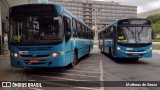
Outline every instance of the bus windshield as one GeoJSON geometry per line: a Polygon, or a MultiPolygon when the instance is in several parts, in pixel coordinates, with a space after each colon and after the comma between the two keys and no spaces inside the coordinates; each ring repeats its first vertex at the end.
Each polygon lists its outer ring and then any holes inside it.
{"type": "Polygon", "coordinates": [[[15,16],[10,18],[10,43],[13,44],[31,45],[44,44],[52,44],[61,41],[63,37],[63,31],[60,26],[61,26],[62,22],[61,24],[62,21],[61,17],[57,16],[58,17],[48,16],[33,16],[19,17],[15,17],[15,16]]]}
{"type": "Polygon", "coordinates": [[[141,27],[143,26],[135,26],[137,27],[129,26],[125,26],[123,27],[119,27],[118,32],[117,30],[118,34],[118,37],[117,38],[118,42],[123,43],[151,43],[152,37],[151,38],[152,32],[151,27],[147,26],[149,27],[145,26],[141,27]]]}

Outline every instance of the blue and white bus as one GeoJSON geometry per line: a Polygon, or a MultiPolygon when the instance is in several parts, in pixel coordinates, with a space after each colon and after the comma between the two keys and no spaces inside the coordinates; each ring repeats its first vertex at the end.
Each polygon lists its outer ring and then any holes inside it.
{"type": "Polygon", "coordinates": [[[83,21],[74,16],[60,5],[52,4],[27,4],[25,5],[20,5],[11,7],[9,11],[9,19],[10,25],[9,40],[10,58],[12,67],[61,67],[68,66],[75,67],[78,59],[88,54],[89,54],[93,47],[93,32],[90,27],[86,25],[83,21]]]}
{"type": "Polygon", "coordinates": [[[149,20],[144,19],[140,19],[136,18],[137,19],[123,19],[115,21],[114,23],[108,26],[103,29],[98,33],[99,39],[99,48],[101,51],[106,53],[114,57],[119,58],[126,58],[130,59],[137,60],[140,58],[147,57],[152,57],[152,32],[151,21],[149,20]]]}

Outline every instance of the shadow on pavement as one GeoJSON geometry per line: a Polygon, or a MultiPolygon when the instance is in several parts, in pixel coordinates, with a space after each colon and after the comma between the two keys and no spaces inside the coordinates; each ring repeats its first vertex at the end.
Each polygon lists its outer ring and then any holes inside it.
{"type": "Polygon", "coordinates": [[[150,64],[148,62],[140,61],[140,59],[138,60],[131,59],[121,58],[116,58],[109,55],[103,52],[100,52],[103,54],[109,58],[111,58],[109,59],[119,64],[150,64]]]}
{"type": "MultiPolygon", "coordinates": [[[[34,68],[28,67],[24,68],[24,72],[27,74],[39,74],[43,75],[43,74],[51,72],[62,73],[67,73],[68,71],[66,70],[71,70],[75,68],[70,68],[67,66],[63,67],[59,67],[55,68],[57,67],[49,68],[46,67],[45,69],[44,67],[42,68],[37,67],[39,68],[32,67],[34,68]]],[[[78,64],[77,65],[82,61],[87,59],[89,57],[93,55],[91,54],[87,55],[86,55],[81,58],[78,60],[78,64]]]]}

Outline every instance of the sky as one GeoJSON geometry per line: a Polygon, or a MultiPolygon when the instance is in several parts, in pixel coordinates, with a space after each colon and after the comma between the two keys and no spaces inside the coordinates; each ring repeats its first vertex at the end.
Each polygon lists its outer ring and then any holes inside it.
{"type": "Polygon", "coordinates": [[[160,0],[95,0],[98,1],[111,1],[118,2],[123,5],[132,5],[137,6],[137,12],[140,13],[151,10],[155,9],[160,8],[160,0]]]}

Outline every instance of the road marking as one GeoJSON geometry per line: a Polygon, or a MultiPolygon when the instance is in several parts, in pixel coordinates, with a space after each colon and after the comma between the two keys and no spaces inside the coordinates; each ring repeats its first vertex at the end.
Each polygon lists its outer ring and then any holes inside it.
{"type": "Polygon", "coordinates": [[[84,75],[75,74],[65,73],[61,73],[53,72],[49,72],[52,73],[61,74],[74,76],[79,76],[86,77],[99,78],[98,76],[94,76],[84,75]]]}
{"type": "Polygon", "coordinates": [[[87,60],[79,62],[80,63],[97,63],[97,61],[90,60],[87,60]]]}
{"type": "Polygon", "coordinates": [[[84,63],[80,63],[80,64],[88,66],[92,66],[90,65],[94,66],[98,66],[98,64],[92,64],[84,63]]]}
{"type": "MultiPolygon", "coordinates": [[[[81,66],[85,68],[96,68],[96,66],[82,66],[83,64],[81,66]]],[[[79,67],[79,66],[78,65],[78,67],[79,67]]]]}
{"type": "Polygon", "coordinates": [[[37,90],[42,90],[44,89],[34,88],[30,88],[28,89],[37,90]]]}
{"type": "Polygon", "coordinates": [[[32,75],[30,76],[42,77],[49,78],[53,78],[65,80],[76,81],[92,81],[90,80],[82,80],[72,79],[59,77],[46,76],[36,75],[32,75]]]}
{"type": "Polygon", "coordinates": [[[79,72],[90,73],[94,73],[99,74],[99,72],[88,71],[84,71],[74,70],[66,70],[68,71],[72,71],[79,72]]]}
{"type": "Polygon", "coordinates": [[[91,68],[87,68],[79,67],[74,68],[76,69],[80,68],[79,69],[89,70],[93,70],[100,71],[100,69],[95,68],[97,69],[91,68]]]}
{"type": "MultiPolygon", "coordinates": [[[[103,81],[103,69],[102,60],[100,60],[100,70],[101,68],[100,77],[100,81],[104,82],[103,81]]],[[[101,85],[101,90],[104,90],[104,86],[102,82],[101,85]]]]}

